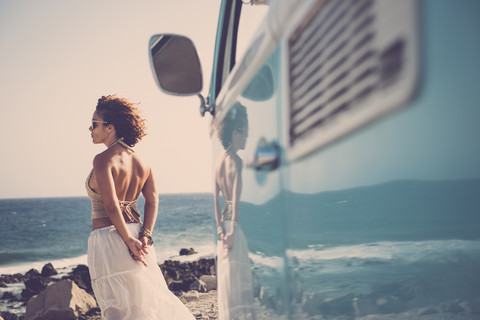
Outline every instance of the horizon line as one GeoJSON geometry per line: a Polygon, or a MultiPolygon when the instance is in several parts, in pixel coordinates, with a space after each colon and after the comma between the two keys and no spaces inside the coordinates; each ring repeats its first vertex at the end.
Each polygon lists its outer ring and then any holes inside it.
{"type": "MultiPolygon", "coordinates": [[[[18,196],[20,197],[0,197],[0,201],[3,200],[10,200],[31,199],[51,199],[72,198],[88,198],[88,196],[86,195],[71,195],[69,196],[30,196],[24,197],[18,196]]],[[[191,191],[187,192],[163,192],[158,194],[159,196],[166,195],[177,195],[198,194],[213,194],[213,192],[211,191],[191,191]]],[[[139,198],[142,197],[141,193],[139,197],[139,198]]]]}

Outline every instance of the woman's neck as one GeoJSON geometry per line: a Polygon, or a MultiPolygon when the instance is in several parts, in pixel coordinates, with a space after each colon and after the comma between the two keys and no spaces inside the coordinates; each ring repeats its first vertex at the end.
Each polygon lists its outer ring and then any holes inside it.
{"type": "Polygon", "coordinates": [[[238,150],[238,148],[234,147],[231,143],[226,150],[227,153],[234,155],[236,155],[236,154],[238,150]]]}
{"type": "Polygon", "coordinates": [[[107,149],[112,147],[113,146],[118,143],[118,139],[115,137],[108,139],[104,143],[107,148],[107,149]]]}

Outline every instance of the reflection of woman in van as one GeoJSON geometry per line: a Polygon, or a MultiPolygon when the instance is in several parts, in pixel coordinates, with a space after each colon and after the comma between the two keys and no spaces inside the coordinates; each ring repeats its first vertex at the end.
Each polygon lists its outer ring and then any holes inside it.
{"type": "Polygon", "coordinates": [[[254,319],[253,304],[252,278],[248,254],[248,249],[245,237],[239,223],[239,217],[238,210],[242,185],[241,175],[243,164],[242,160],[236,152],[245,148],[246,141],[248,134],[248,121],[245,107],[238,103],[231,108],[218,130],[219,138],[226,152],[220,154],[215,171],[215,214],[219,239],[218,245],[217,264],[218,299],[219,319],[254,319]],[[220,210],[219,197],[220,192],[224,200],[223,212],[220,210]]]}

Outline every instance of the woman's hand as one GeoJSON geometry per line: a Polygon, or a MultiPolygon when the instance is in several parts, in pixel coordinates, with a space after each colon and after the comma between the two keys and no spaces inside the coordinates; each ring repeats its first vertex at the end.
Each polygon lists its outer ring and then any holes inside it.
{"type": "Polygon", "coordinates": [[[228,257],[228,253],[229,249],[228,246],[225,241],[225,235],[222,233],[219,234],[218,244],[221,249],[222,249],[221,254],[224,259],[225,259],[228,257]]]}
{"type": "Polygon", "coordinates": [[[146,251],[147,247],[150,246],[151,246],[150,241],[150,239],[149,238],[145,236],[141,236],[139,240],[140,240],[142,244],[142,248],[146,251]]]}
{"type": "Polygon", "coordinates": [[[147,266],[145,255],[149,253],[148,252],[144,243],[138,239],[133,238],[129,238],[127,242],[126,243],[129,249],[130,254],[134,260],[135,260],[142,263],[146,266],[147,266]]]}
{"type": "Polygon", "coordinates": [[[227,234],[222,236],[220,240],[220,242],[222,246],[223,254],[223,258],[227,258],[228,256],[229,251],[233,246],[233,234],[229,233],[227,234]]]}
{"type": "Polygon", "coordinates": [[[223,238],[223,244],[227,249],[231,249],[233,246],[233,234],[229,233],[227,233],[223,238]]]}
{"type": "Polygon", "coordinates": [[[146,250],[147,246],[149,246],[153,245],[153,241],[151,231],[147,229],[143,228],[145,227],[143,225],[140,230],[139,236],[139,240],[141,241],[143,245],[143,249],[146,250]]]}

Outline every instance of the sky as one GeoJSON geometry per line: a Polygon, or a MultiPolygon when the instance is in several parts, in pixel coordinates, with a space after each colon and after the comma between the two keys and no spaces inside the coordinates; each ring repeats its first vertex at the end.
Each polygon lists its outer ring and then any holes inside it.
{"type": "MultiPolygon", "coordinates": [[[[84,187],[85,180],[92,167],[93,157],[104,150],[105,146],[92,144],[89,128],[97,101],[102,95],[116,94],[139,104],[147,121],[148,135],[137,145],[136,150],[144,155],[153,167],[160,193],[211,192],[213,184],[212,163],[212,142],[209,134],[210,114],[200,118],[198,97],[174,97],[163,93],[157,88],[150,69],[148,54],[148,40],[154,33],[180,33],[191,38],[196,45],[202,65],[204,81],[203,96],[207,95],[212,64],[215,36],[220,0],[183,0],[179,1],[151,0],[136,1],[126,0],[0,0],[0,134],[2,138],[0,156],[0,198],[17,198],[87,196],[84,187]]],[[[447,178],[472,176],[470,169],[474,168],[477,177],[479,153],[477,143],[466,146],[455,142],[470,134],[466,131],[475,128],[479,113],[477,88],[479,73],[467,63],[478,51],[478,42],[472,42],[473,32],[471,37],[450,37],[459,43],[454,45],[428,38],[439,47],[431,51],[439,60],[429,60],[427,70],[431,70],[429,84],[437,88],[451,88],[454,83],[456,95],[450,95],[451,89],[437,90],[430,100],[425,98],[420,102],[431,107],[412,108],[413,113],[437,109],[436,116],[447,115],[441,119],[456,119],[448,122],[434,121],[427,127],[419,123],[417,131],[409,130],[425,137],[425,130],[434,137],[433,152],[427,151],[434,159],[425,156],[426,173],[436,168],[447,178]],[[445,77],[443,60],[461,54],[462,58],[454,59],[465,63],[452,65],[445,77]],[[449,106],[458,104],[459,95],[469,107],[459,114],[449,106]],[[444,158],[443,164],[455,163],[459,170],[430,165],[444,158]],[[450,141],[453,149],[445,148],[445,141],[450,141]],[[455,74],[468,81],[456,81],[455,74]],[[457,47],[472,48],[458,52],[457,47]]],[[[408,146],[413,158],[427,152],[408,146]]],[[[439,18],[442,25],[431,28],[447,28],[440,35],[452,29],[439,18]]],[[[257,25],[249,20],[252,33],[257,25]]],[[[459,8],[458,17],[468,14],[459,8]]],[[[442,11],[431,14],[441,17],[442,11]]],[[[465,30],[475,31],[467,26],[465,30]]]]}
{"type": "Polygon", "coordinates": [[[160,193],[212,192],[211,141],[208,132],[211,116],[200,117],[198,97],[175,97],[164,94],[157,88],[151,72],[148,57],[148,40],[154,33],[174,33],[189,36],[196,45],[202,65],[204,80],[203,95],[207,94],[213,56],[214,41],[220,0],[184,0],[180,1],[150,0],[139,1],[113,0],[89,1],[42,0],[8,1],[0,0],[0,122],[0,135],[3,139],[0,162],[0,198],[60,197],[85,196],[84,184],[95,155],[104,150],[105,146],[92,144],[89,128],[97,100],[103,95],[116,94],[139,104],[147,121],[148,134],[135,148],[148,159],[153,168],[160,193]]]}

